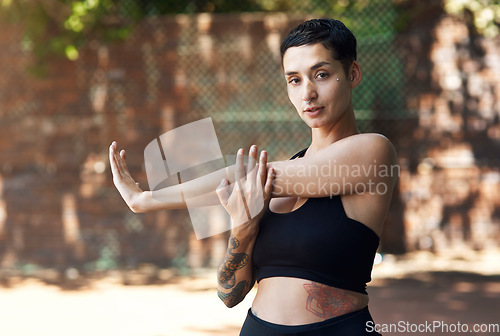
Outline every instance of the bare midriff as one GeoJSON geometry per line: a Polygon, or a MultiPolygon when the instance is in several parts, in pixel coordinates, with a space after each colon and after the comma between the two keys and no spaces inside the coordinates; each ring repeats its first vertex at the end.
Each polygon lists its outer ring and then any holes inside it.
{"type": "Polygon", "coordinates": [[[308,280],[286,277],[273,277],[263,279],[259,282],[257,294],[252,305],[252,312],[261,319],[272,323],[284,325],[299,325],[319,322],[362,309],[368,305],[368,295],[343,289],[336,288],[308,280]]]}

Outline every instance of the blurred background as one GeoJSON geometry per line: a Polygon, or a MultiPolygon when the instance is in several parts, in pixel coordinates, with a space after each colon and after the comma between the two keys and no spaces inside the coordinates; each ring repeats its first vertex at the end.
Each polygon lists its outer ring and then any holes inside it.
{"type": "Polygon", "coordinates": [[[500,68],[500,5],[497,0],[301,0],[166,0],[0,0],[0,307],[0,335],[59,335],[58,331],[99,335],[236,335],[250,303],[236,311],[223,310],[215,294],[215,269],[225,253],[228,233],[197,241],[187,211],[177,210],[134,215],[127,207],[112,184],[107,151],[113,139],[127,152],[130,171],[143,188],[147,188],[143,151],[147,144],[160,135],[179,126],[211,116],[223,154],[232,155],[240,148],[255,144],[268,151],[271,160],[285,160],[308,145],[310,135],[287,98],[278,51],[282,38],[296,25],[310,18],[331,17],[342,20],[358,38],[358,59],[363,72],[363,83],[355,90],[354,107],[361,131],[382,133],[394,143],[402,170],[385,226],[371,288],[374,320],[384,324],[398,319],[458,321],[500,323],[500,68]],[[143,306],[144,316],[123,309],[130,301],[143,306]],[[206,319],[207,326],[199,320],[206,310],[218,314],[206,319]],[[70,330],[55,327],[64,321],[72,321],[70,330]],[[82,320],[97,329],[90,331],[80,325],[82,320]],[[160,324],[153,332],[143,326],[160,324]],[[44,309],[46,302],[54,302],[56,307],[44,309]],[[42,317],[56,311],[58,318],[42,317]],[[66,307],[80,308],[70,315],[66,307]],[[94,307],[108,307],[100,314],[94,307]],[[112,311],[115,317],[101,318],[112,311]],[[14,310],[9,300],[20,305],[14,310]],[[141,321],[142,330],[132,321],[141,321]]]}

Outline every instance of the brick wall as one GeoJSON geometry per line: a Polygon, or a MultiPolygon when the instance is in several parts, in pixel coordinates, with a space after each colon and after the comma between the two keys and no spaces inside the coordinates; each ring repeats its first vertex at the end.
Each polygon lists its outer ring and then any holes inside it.
{"type": "Polygon", "coordinates": [[[479,250],[497,248],[500,235],[500,193],[499,124],[500,108],[500,39],[485,39],[478,35],[471,24],[466,21],[445,15],[438,11],[417,20],[400,39],[401,50],[406,56],[406,74],[410,84],[417,88],[417,94],[407,96],[408,108],[418,111],[418,125],[402,145],[406,149],[401,153],[402,173],[400,187],[401,195],[405,204],[404,217],[407,249],[427,249],[438,252],[465,252],[471,249],[479,250]]]}
{"type": "MultiPolygon", "coordinates": [[[[105,46],[95,41],[82,50],[77,61],[55,59],[48,64],[50,74],[44,79],[33,78],[24,71],[31,55],[21,49],[22,28],[10,26],[0,30],[0,69],[0,214],[0,265],[7,268],[28,264],[56,267],[62,270],[71,265],[83,270],[135,267],[145,262],[166,266],[177,265],[199,266],[216,264],[224,252],[225,234],[199,242],[194,237],[186,210],[136,215],[130,212],[112,186],[106,150],[113,139],[127,150],[131,172],[145,189],[147,184],[143,166],[143,150],[150,141],[167,130],[208,115],[214,116],[224,155],[254,142],[269,143],[279,135],[270,151],[273,158],[284,159],[303,147],[309,135],[292,114],[284,115],[264,112],[288,109],[281,76],[264,81],[271,70],[279,73],[278,47],[280,39],[289,28],[304,19],[277,15],[245,14],[212,16],[203,15],[156,18],[140,25],[126,41],[105,46]],[[239,98],[240,108],[236,115],[247,123],[223,122],[227,115],[216,111],[229,111],[239,98]],[[246,92],[258,92],[263,101],[246,96],[246,92]],[[259,112],[250,117],[242,106],[259,112]]],[[[499,40],[484,40],[474,34],[467,24],[436,11],[419,24],[411,25],[396,41],[406,73],[408,87],[407,106],[418,117],[393,126],[401,131],[390,137],[397,146],[402,166],[402,175],[384,234],[384,248],[389,251],[420,249],[442,250],[462,246],[479,249],[498,246],[500,211],[498,153],[500,133],[499,40]]]]}

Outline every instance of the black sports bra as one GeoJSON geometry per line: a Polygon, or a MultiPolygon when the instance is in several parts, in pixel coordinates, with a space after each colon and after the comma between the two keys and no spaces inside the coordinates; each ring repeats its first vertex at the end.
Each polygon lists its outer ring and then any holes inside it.
{"type": "MultiPolygon", "coordinates": [[[[282,276],[306,279],[335,287],[355,291],[366,295],[366,285],[371,279],[371,273],[375,254],[379,244],[379,238],[374,231],[358,221],[347,217],[340,196],[318,198],[309,198],[300,208],[288,213],[275,213],[267,209],[261,220],[258,234],[253,253],[253,262],[256,269],[257,282],[265,278],[282,276]]],[[[294,155],[291,159],[304,155],[306,149],[294,155]]]]}

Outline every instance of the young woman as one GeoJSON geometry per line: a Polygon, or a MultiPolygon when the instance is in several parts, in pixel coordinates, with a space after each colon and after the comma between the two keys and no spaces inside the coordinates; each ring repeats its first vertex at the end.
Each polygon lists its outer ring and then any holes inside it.
{"type": "Polygon", "coordinates": [[[162,197],[152,197],[152,193],[140,189],[128,173],[124,151],[118,152],[115,142],[110,146],[110,159],[115,185],[130,208],[137,212],[186,207],[178,193],[215,191],[220,201],[234,220],[243,223],[233,227],[226,256],[218,270],[218,295],[228,307],[232,307],[241,301],[257,281],[259,285],[257,294],[239,335],[376,335],[368,308],[366,285],[370,278],[374,257],[397,177],[396,157],[392,144],[379,134],[360,134],[355,121],[351,91],[361,83],[361,69],[356,60],[356,38],[339,20],[322,19],[307,21],[291,31],[281,45],[282,63],[289,97],[301,118],[311,129],[311,145],[286,161],[268,163],[266,151],[262,151],[259,159],[256,145],[250,148],[246,168],[243,162],[244,149],[238,151],[236,165],[181,185],[162,189],[162,197]],[[250,216],[248,209],[259,200],[255,190],[263,190],[265,207],[255,216],[250,216]],[[227,187],[234,184],[232,191],[227,187]]]}

